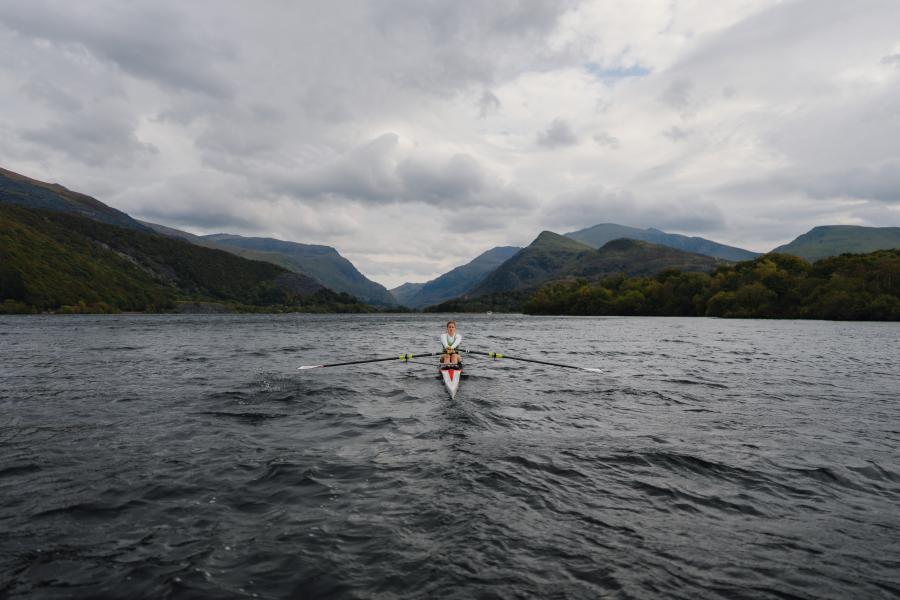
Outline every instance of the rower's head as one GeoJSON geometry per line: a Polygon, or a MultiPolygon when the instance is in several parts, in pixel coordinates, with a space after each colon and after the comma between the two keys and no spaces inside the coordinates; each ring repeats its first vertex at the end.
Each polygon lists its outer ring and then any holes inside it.
{"type": "Polygon", "coordinates": [[[452,320],[449,320],[446,325],[448,333],[452,335],[455,334],[456,330],[456,322],[452,320]]]}

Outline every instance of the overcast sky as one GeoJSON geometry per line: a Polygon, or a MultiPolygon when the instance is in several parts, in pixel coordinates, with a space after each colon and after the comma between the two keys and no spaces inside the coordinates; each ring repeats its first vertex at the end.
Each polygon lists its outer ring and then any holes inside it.
{"type": "Polygon", "coordinates": [[[431,278],[496,245],[527,245],[543,228],[563,233],[603,222],[662,228],[764,252],[820,224],[900,225],[900,33],[896,0],[692,0],[565,2],[561,1],[463,0],[209,2],[0,0],[0,165],[32,177],[62,183],[140,218],[198,233],[228,232],[334,246],[370,278],[388,286],[431,278]]]}

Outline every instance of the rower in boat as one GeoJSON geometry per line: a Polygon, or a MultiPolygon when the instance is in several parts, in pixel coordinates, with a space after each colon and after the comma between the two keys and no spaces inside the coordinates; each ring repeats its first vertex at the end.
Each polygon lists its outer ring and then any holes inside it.
{"type": "Polygon", "coordinates": [[[457,349],[461,343],[463,337],[458,333],[456,322],[452,320],[446,324],[447,331],[441,335],[441,343],[443,348],[443,352],[441,356],[439,371],[445,385],[451,397],[454,398],[458,389],[462,374],[462,366],[457,349]]]}
{"type": "Polygon", "coordinates": [[[441,335],[441,342],[443,349],[443,353],[440,362],[443,364],[460,364],[459,355],[456,349],[461,345],[462,338],[461,334],[457,330],[457,323],[452,320],[447,322],[446,327],[447,331],[441,335]]]}

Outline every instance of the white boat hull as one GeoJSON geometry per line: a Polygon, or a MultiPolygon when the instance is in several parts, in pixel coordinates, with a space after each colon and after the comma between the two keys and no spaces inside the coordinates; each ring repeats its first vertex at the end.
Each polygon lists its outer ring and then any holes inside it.
{"type": "Polygon", "coordinates": [[[440,374],[444,384],[452,400],[454,398],[458,390],[462,375],[462,368],[454,369],[440,368],[440,374]]]}

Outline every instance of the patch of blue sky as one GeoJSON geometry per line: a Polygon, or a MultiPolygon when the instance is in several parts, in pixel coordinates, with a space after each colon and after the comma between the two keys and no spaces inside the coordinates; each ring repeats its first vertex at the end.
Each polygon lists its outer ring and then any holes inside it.
{"type": "Polygon", "coordinates": [[[613,82],[628,78],[649,76],[651,70],[638,64],[627,67],[621,67],[607,68],[595,63],[587,63],[584,68],[598,79],[608,82],[613,82]]]}

